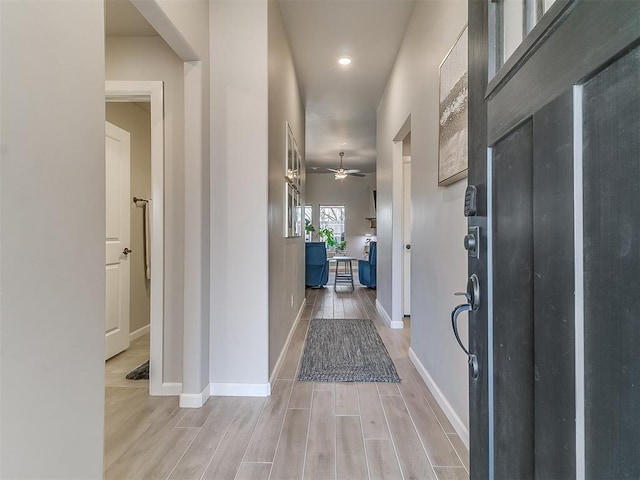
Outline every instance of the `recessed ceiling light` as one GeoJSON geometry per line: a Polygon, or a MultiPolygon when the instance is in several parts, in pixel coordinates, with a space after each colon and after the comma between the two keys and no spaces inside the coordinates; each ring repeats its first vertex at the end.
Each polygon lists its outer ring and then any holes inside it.
{"type": "Polygon", "coordinates": [[[346,56],[343,56],[338,59],[338,63],[341,65],[345,66],[351,64],[352,60],[350,57],[346,56]]]}

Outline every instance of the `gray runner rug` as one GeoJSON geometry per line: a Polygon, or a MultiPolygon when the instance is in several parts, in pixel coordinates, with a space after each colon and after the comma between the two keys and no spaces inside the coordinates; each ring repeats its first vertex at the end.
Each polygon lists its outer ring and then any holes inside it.
{"type": "Polygon", "coordinates": [[[367,319],[324,319],[316,318],[311,320],[298,376],[298,380],[303,381],[326,382],[385,382],[400,383],[400,379],[386,348],[372,321],[367,319]]]}
{"type": "Polygon", "coordinates": [[[149,379],[149,361],[147,361],[141,365],[130,372],[126,375],[125,379],[136,380],[149,379]]]}

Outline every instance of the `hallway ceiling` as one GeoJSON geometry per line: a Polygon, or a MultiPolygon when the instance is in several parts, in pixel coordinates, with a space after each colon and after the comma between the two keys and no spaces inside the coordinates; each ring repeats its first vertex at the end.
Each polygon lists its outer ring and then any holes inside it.
{"type": "MultiPolygon", "coordinates": [[[[279,0],[282,13],[294,60],[306,113],[306,143],[305,154],[308,173],[320,172],[327,168],[336,168],[340,162],[339,152],[344,150],[344,166],[348,169],[358,169],[365,173],[376,172],[376,111],[392,68],[416,0],[279,0]],[[354,60],[347,66],[338,65],[337,59],[345,54],[354,60]]],[[[153,36],[158,35],[129,0],[105,0],[106,36],[153,36]]]]}
{"type": "Polygon", "coordinates": [[[306,141],[305,158],[308,172],[321,171],[326,168],[336,168],[339,162],[339,152],[344,150],[344,168],[360,169],[364,173],[376,171],[376,112],[415,4],[415,0],[279,0],[306,111],[306,141]],[[353,58],[350,66],[340,66],[336,59],[345,55],[353,58]]]}

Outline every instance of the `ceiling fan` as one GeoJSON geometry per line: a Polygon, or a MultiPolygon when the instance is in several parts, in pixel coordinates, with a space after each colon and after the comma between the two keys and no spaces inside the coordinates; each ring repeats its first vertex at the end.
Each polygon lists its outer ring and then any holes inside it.
{"type": "Polygon", "coordinates": [[[328,168],[329,171],[334,172],[335,179],[341,180],[349,176],[361,177],[365,177],[365,175],[361,173],[359,169],[345,169],[343,166],[343,160],[344,152],[340,152],[340,165],[338,169],[334,169],[328,168]]]}

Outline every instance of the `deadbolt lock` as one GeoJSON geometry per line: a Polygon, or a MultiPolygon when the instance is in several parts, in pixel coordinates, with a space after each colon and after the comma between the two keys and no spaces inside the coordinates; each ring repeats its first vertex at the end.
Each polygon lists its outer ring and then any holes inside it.
{"type": "Polygon", "coordinates": [[[464,238],[464,248],[469,252],[469,256],[475,258],[479,258],[480,242],[480,226],[468,227],[468,234],[464,238]]]}

